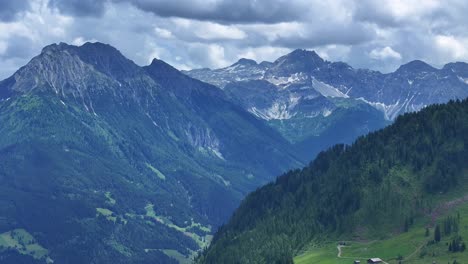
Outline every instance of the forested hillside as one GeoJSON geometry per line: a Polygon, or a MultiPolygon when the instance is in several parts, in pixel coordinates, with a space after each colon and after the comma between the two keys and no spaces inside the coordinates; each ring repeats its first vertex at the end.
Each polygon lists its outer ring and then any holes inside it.
{"type": "Polygon", "coordinates": [[[46,263],[176,263],[175,258],[188,259],[209,241],[216,226],[227,220],[245,194],[271,180],[272,176],[301,165],[289,143],[271,128],[241,108],[229,102],[222,91],[215,87],[186,76],[162,61],[155,60],[148,66],[140,67],[122,55],[117,49],[103,43],[87,43],[79,47],[63,43],[46,46],[42,52],[8,79],[0,82],[0,263],[17,263],[19,257],[46,263]]]}
{"type": "Polygon", "coordinates": [[[360,138],[351,146],[337,145],[322,153],[304,169],[287,172],[275,181],[252,193],[244,200],[227,225],[221,228],[216,235],[210,247],[199,256],[198,263],[292,263],[293,256],[313,241],[326,237],[343,238],[354,236],[362,239],[381,238],[404,231],[408,224],[419,218],[431,213],[439,200],[448,195],[452,189],[465,182],[468,166],[468,99],[463,101],[451,102],[444,105],[434,105],[426,108],[418,113],[406,114],[397,118],[394,124],[384,129],[360,138]]]}

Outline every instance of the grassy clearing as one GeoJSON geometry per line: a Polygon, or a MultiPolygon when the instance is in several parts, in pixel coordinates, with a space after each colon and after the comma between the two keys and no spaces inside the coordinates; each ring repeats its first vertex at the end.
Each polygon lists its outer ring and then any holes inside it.
{"type": "Polygon", "coordinates": [[[424,235],[425,231],[424,227],[417,227],[410,231],[391,238],[387,240],[382,240],[365,243],[352,242],[349,246],[342,249],[342,256],[345,257],[357,258],[355,257],[364,258],[379,257],[385,260],[389,260],[396,259],[400,256],[408,256],[416,250],[423,244],[427,242],[427,239],[424,235]]]}
{"type": "Polygon", "coordinates": [[[0,251],[8,249],[13,249],[21,254],[25,255],[29,255],[36,259],[47,259],[47,263],[51,261],[48,257],[48,250],[39,245],[33,236],[24,229],[15,229],[10,231],[0,234],[0,251]]]}
{"type": "MultiPolygon", "coordinates": [[[[448,244],[452,239],[455,235],[447,235],[449,236],[442,235],[442,238],[440,242],[435,244],[429,245],[424,245],[419,252],[410,258],[408,258],[406,263],[412,263],[419,264],[432,263],[432,261],[436,261],[438,263],[451,263],[455,260],[459,263],[468,263],[468,251],[455,253],[450,253],[448,250],[448,244]]],[[[464,242],[468,244],[468,203],[464,203],[464,204],[458,207],[451,210],[437,221],[442,227],[442,221],[444,216],[450,215],[455,217],[458,213],[460,215],[460,219],[459,230],[458,234],[462,237],[464,242]]],[[[431,229],[431,237],[432,239],[433,229],[431,229]]]]}
{"type": "Polygon", "coordinates": [[[170,130],[168,130],[167,133],[173,140],[177,142],[177,141],[181,140],[170,130]]]}
{"type": "Polygon", "coordinates": [[[155,173],[158,177],[159,178],[162,180],[165,180],[166,178],[166,176],[161,172],[150,164],[149,163],[145,163],[148,168],[155,173]]]}
{"type": "Polygon", "coordinates": [[[311,250],[300,255],[294,259],[294,263],[299,264],[314,264],[318,263],[323,264],[343,264],[348,263],[346,264],[352,263],[352,260],[346,259],[337,258],[337,243],[329,243],[329,244],[311,249],[311,250]]]}
{"type": "MultiPolygon", "coordinates": [[[[189,231],[192,228],[197,228],[207,233],[211,233],[211,226],[203,226],[202,224],[194,222],[192,218],[189,226],[181,227],[176,225],[166,217],[160,216],[155,212],[153,204],[149,203],[144,208],[146,212],[145,215],[127,213],[123,216],[117,216],[112,210],[105,208],[96,208],[96,216],[104,216],[108,221],[116,222],[118,217],[126,224],[131,219],[149,217],[162,224],[168,227],[178,231],[191,238],[202,248],[209,245],[212,238],[212,235],[201,236],[189,231]]],[[[160,251],[175,259],[182,264],[187,264],[191,263],[197,252],[193,251],[187,256],[173,249],[144,249],[145,252],[153,251],[155,250],[160,251]]],[[[113,240],[110,240],[106,243],[111,246],[122,254],[126,255],[130,254],[130,250],[123,245],[113,240]]],[[[112,203],[113,200],[109,191],[104,194],[108,200],[107,203],[112,203]]],[[[150,224],[154,225],[153,221],[146,221],[150,224]]]]}
{"type": "Polygon", "coordinates": [[[117,218],[114,213],[114,212],[108,209],[104,208],[96,208],[97,216],[101,215],[105,217],[106,217],[106,219],[115,223],[117,219],[117,218]]]}
{"type": "Polygon", "coordinates": [[[105,191],[105,196],[107,200],[106,202],[111,205],[115,205],[116,204],[116,200],[114,198],[113,199],[111,194],[108,190],[106,193],[105,191]]]}
{"type": "MultiPolygon", "coordinates": [[[[434,261],[437,263],[451,263],[455,260],[459,263],[468,263],[468,251],[455,253],[448,252],[448,245],[455,235],[442,235],[442,240],[438,243],[428,245],[428,241],[433,240],[434,228],[430,228],[429,236],[425,236],[428,219],[422,219],[414,224],[407,232],[399,234],[388,239],[365,242],[360,242],[354,241],[346,242],[346,247],[342,247],[342,253],[341,258],[337,257],[338,252],[337,248],[338,242],[329,242],[322,246],[311,247],[308,251],[296,257],[293,261],[297,264],[312,264],[319,263],[323,264],[334,263],[353,263],[354,260],[361,260],[361,263],[365,263],[366,259],[373,257],[378,257],[390,264],[395,264],[399,262],[398,257],[403,257],[402,263],[426,264],[434,261]]],[[[442,222],[445,217],[450,215],[454,217],[460,214],[459,234],[467,244],[468,240],[468,203],[465,203],[449,210],[438,218],[437,223],[442,226],[442,222]]]]}
{"type": "Polygon", "coordinates": [[[196,227],[203,231],[207,233],[211,232],[211,226],[204,226],[199,223],[194,222],[191,218],[191,224],[184,227],[181,227],[173,223],[167,218],[162,216],[158,216],[154,210],[154,204],[147,204],[145,207],[146,212],[146,216],[150,217],[158,222],[178,231],[191,238],[198,244],[200,248],[204,248],[204,247],[208,246],[212,239],[212,235],[201,236],[193,232],[188,231],[192,228],[196,227]]]}
{"type": "Polygon", "coordinates": [[[131,250],[127,247],[120,243],[112,239],[106,242],[106,243],[113,248],[123,255],[129,257],[131,256],[131,250]]]}
{"type": "Polygon", "coordinates": [[[173,258],[179,262],[181,264],[188,264],[192,263],[192,260],[179,252],[177,250],[165,249],[161,251],[168,256],[173,258]]]}

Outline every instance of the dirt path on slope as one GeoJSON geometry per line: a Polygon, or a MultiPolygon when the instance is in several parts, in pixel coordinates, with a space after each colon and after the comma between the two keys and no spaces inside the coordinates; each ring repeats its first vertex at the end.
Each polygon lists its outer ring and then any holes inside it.
{"type": "MultiPolygon", "coordinates": [[[[338,258],[347,259],[366,259],[369,257],[343,257],[342,254],[342,248],[346,247],[350,247],[349,246],[339,245],[337,247],[338,252],[337,256],[338,258]]],[[[381,262],[384,264],[388,264],[387,262],[383,261],[381,262]]]]}
{"type": "Polygon", "coordinates": [[[464,195],[466,196],[460,198],[449,201],[442,204],[435,208],[432,212],[430,216],[431,220],[431,226],[432,228],[435,224],[435,223],[440,216],[441,215],[445,213],[450,209],[466,202],[468,202],[468,195],[464,195]]]}
{"type": "MultiPolygon", "coordinates": [[[[430,226],[433,227],[440,216],[444,214],[451,209],[460,205],[466,202],[468,202],[468,194],[464,196],[441,204],[434,209],[430,214],[430,226]]],[[[365,259],[367,258],[357,257],[343,257],[342,254],[342,248],[347,247],[349,246],[341,245],[337,245],[337,249],[338,251],[337,256],[338,258],[349,259],[365,259]]],[[[404,261],[407,261],[412,258],[416,254],[427,244],[428,240],[425,240],[424,242],[409,255],[404,258],[404,261]]],[[[383,261],[384,264],[388,264],[388,263],[383,261]]]]}
{"type": "MultiPolygon", "coordinates": [[[[430,215],[430,227],[434,227],[437,220],[440,216],[444,214],[451,209],[462,204],[466,202],[468,202],[468,195],[463,196],[463,197],[446,202],[441,204],[434,209],[430,215]]],[[[404,258],[405,262],[406,261],[410,259],[426,245],[429,240],[430,239],[427,239],[413,252],[409,255],[404,258]]]]}
{"type": "Polygon", "coordinates": [[[338,245],[337,248],[338,252],[337,256],[338,258],[342,258],[342,255],[341,257],[342,253],[342,247],[346,247],[343,245],[338,245]]]}

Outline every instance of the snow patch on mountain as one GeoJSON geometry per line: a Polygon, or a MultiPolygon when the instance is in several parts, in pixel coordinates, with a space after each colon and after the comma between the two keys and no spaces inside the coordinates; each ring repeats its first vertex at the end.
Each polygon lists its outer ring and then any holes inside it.
{"type": "Polygon", "coordinates": [[[386,120],[391,120],[395,119],[399,112],[403,109],[404,105],[400,104],[400,100],[393,104],[387,104],[380,102],[371,102],[366,100],[362,97],[358,98],[357,99],[369,104],[370,105],[383,112],[386,120]]]}
{"type": "Polygon", "coordinates": [[[273,77],[266,79],[268,81],[273,84],[278,86],[282,86],[282,88],[286,88],[289,86],[288,85],[297,83],[302,82],[307,79],[307,75],[306,74],[301,72],[302,73],[295,73],[289,76],[283,77],[273,77]]]}
{"type": "Polygon", "coordinates": [[[269,120],[283,120],[292,118],[295,114],[293,111],[294,109],[299,103],[302,98],[302,96],[298,94],[294,93],[290,93],[287,98],[279,99],[273,103],[270,107],[266,108],[260,109],[254,106],[249,108],[248,111],[258,117],[262,119],[269,120]]]}
{"type": "Polygon", "coordinates": [[[289,108],[287,104],[278,102],[274,102],[271,107],[264,109],[259,109],[255,106],[248,109],[248,111],[260,118],[267,120],[274,120],[272,119],[281,120],[289,119],[294,115],[290,113],[289,108]]]}
{"type": "Polygon", "coordinates": [[[393,104],[387,104],[380,102],[372,102],[368,101],[362,97],[358,98],[357,99],[362,101],[370,105],[383,112],[386,119],[389,120],[394,120],[402,112],[412,112],[419,111],[427,105],[422,104],[418,104],[412,103],[416,96],[416,94],[411,95],[413,96],[408,96],[402,103],[400,99],[393,104]]]}
{"type": "Polygon", "coordinates": [[[289,104],[288,108],[291,109],[295,107],[299,102],[301,98],[301,96],[297,94],[290,94],[289,97],[289,104]]]}
{"type": "Polygon", "coordinates": [[[220,159],[225,160],[225,159],[219,150],[220,149],[214,148],[212,148],[210,149],[212,153],[220,159]]]}
{"type": "Polygon", "coordinates": [[[326,97],[334,97],[349,98],[349,96],[348,95],[343,93],[338,89],[334,87],[323,82],[319,81],[313,77],[312,78],[312,84],[314,89],[321,94],[326,97]]]}
{"type": "Polygon", "coordinates": [[[468,84],[468,78],[464,78],[459,76],[457,76],[460,81],[466,84],[468,84]]]}
{"type": "Polygon", "coordinates": [[[315,118],[319,116],[327,117],[331,115],[333,113],[333,109],[325,108],[322,109],[317,111],[311,112],[308,113],[303,116],[306,118],[315,118]]]}
{"type": "Polygon", "coordinates": [[[327,117],[332,114],[332,110],[326,109],[325,108],[322,112],[322,115],[325,117],[327,117]]]}

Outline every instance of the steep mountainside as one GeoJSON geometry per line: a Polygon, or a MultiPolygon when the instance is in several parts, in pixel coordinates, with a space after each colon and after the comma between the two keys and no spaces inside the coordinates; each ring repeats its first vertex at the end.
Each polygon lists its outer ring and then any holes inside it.
{"type": "Polygon", "coordinates": [[[211,245],[198,259],[198,263],[292,263],[292,257],[302,249],[328,241],[347,240],[354,238],[364,241],[386,238],[408,230],[413,222],[429,217],[428,225],[433,227],[435,218],[442,208],[459,204],[468,199],[468,99],[461,102],[450,102],[445,105],[430,106],[417,113],[408,114],[398,117],[393,125],[360,138],[350,146],[337,145],[322,153],[304,169],[291,171],[247,196],[226,226],[222,227],[215,236],[211,245]],[[440,204],[444,200],[452,201],[440,204]]]}
{"type": "Polygon", "coordinates": [[[0,260],[11,264],[23,258],[35,259],[39,263],[108,263],[174,263],[174,258],[186,258],[209,241],[212,229],[227,219],[245,193],[270,180],[273,175],[301,164],[291,151],[291,146],[279,134],[244,110],[228,101],[223,92],[217,88],[184,75],[162,61],[154,60],[150,66],[139,67],[111,46],[99,43],[88,43],[79,47],[62,44],[45,47],[42,53],[0,84],[0,228],[0,260]]]}
{"type": "Polygon", "coordinates": [[[397,71],[387,74],[369,70],[355,69],[343,62],[331,62],[323,60],[314,51],[296,50],[271,63],[265,62],[258,64],[254,61],[243,59],[229,67],[215,70],[205,69],[194,70],[185,72],[193,77],[216,85],[224,89],[231,99],[253,114],[264,120],[292,143],[308,150],[301,154],[307,158],[311,158],[322,149],[337,143],[350,143],[358,136],[386,126],[400,114],[419,110],[428,105],[435,103],[444,103],[452,99],[462,99],[468,96],[468,64],[462,63],[448,64],[441,69],[436,69],[421,61],[414,61],[400,67],[397,71]],[[342,127],[348,128],[348,133],[331,137],[329,132],[342,127]],[[318,146],[316,142],[323,143],[318,146]]]}

